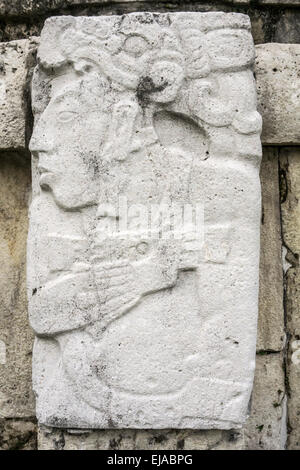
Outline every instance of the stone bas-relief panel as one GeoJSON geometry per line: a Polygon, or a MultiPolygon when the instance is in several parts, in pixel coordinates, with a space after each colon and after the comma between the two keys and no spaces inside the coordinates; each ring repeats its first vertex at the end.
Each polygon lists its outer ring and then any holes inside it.
{"type": "Polygon", "coordinates": [[[33,378],[39,422],[49,426],[79,428],[239,428],[246,419],[254,372],[258,294],[260,202],[259,167],[261,156],[260,133],[262,120],[256,110],[256,94],[252,68],[255,55],[248,16],[238,14],[210,13],[185,13],[163,14],[140,13],[121,16],[101,17],[55,17],[47,20],[42,34],[32,91],[35,125],[30,145],[33,158],[33,198],[30,211],[30,230],[28,244],[28,292],[30,321],[36,335],[33,363],[33,378]]]}

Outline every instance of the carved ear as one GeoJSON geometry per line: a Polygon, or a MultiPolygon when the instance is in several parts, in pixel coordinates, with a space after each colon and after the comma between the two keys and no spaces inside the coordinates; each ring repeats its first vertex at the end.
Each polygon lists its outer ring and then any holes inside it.
{"type": "Polygon", "coordinates": [[[208,156],[208,139],[203,130],[196,123],[186,116],[177,113],[165,111],[162,111],[155,114],[154,119],[154,126],[160,142],[164,147],[170,149],[171,151],[196,158],[200,160],[205,160],[208,156]]]}
{"type": "Polygon", "coordinates": [[[107,143],[104,150],[104,154],[109,155],[109,159],[113,159],[121,161],[126,159],[131,150],[132,146],[133,128],[138,111],[138,107],[137,103],[129,100],[123,100],[116,104],[113,109],[112,117],[107,139],[107,143]]]}

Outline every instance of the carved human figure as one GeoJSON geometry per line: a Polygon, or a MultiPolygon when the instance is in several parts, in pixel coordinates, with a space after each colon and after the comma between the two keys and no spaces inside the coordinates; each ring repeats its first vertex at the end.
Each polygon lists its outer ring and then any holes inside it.
{"type": "MultiPolygon", "coordinates": [[[[230,317],[255,305],[257,263],[250,258],[257,248],[259,218],[255,209],[259,206],[258,156],[255,148],[252,153],[245,139],[256,139],[261,121],[255,110],[255,94],[251,72],[245,69],[252,60],[248,51],[249,32],[223,29],[226,37],[247,51],[242,64],[239,50],[230,68],[225,45],[222,60],[216,56],[220,41],[207,32],[210,51],[203,51],[206,36],[189,17],[176,16],[172,29],[163,14],[145,27],[144,17],[130,16],[123,19],[106,19],[99,30],[94,20],[64,18],[58,29],[62,45],[55,60],[41,49],[37,81],[50,83],[51,91],[47,104],[36,108],[37,118],[30,145],[39,184],[32,204],[29,243],[29,302],[31,323],[38,337],[36,355],[48,346],[57,358],[51,378],[40,392],[55,417],[58,407],[70,425],[102,427],[123,425],[150,426],[164,414],[180,428],[189,423],[189,407],[193,408],[199,423],[213,415],[216,423],[238,424],[249,388],[247,368],[253,369],[253,347],[245,348],[238,373],[234,371],[235,345],[243,342],[241,325],[230,317]],[[198,244],[195,233],[181,233],[180,238],[157,236],[138,224],[135,211],[125,214],[120,209],[121,200],[150,215],[152,205],[205,205],[206,246],[198,244]],[[221,399],[212,411],[196,398],[200,392],[228,398],[228,410],[221,411],[221,399]],[[202,47],[195,53],[190,37],[201,41],[202,47]],[[248,94],[240,98],[239,85],[247,87],[248,94]],[[80,404],[71,409],[70,400],[80,404]],[[192,36],[184,35],[185,30],[193,31],[192,36]]],[[[51,418],[49,409],[43,422],[63,426],[51,418]]],[[[248,331],[255,331],[253,321],[248,331]]],[[[43,373],[37,368],[36,377],[43,373]]]]}
{"type": "MultiPolygon", "coordinates": [[[[32,154],[38,161],[39,182],[42,192],[49,191],[58,207],[67,212],[79,212],[86,236],[74,244],[70,236],[79,236],[75,233],[64,236],[53,233],[48,239],[52,244],[51,256],[61,244],[61,252],[67,256],[60,267],[53,258],[47,280],[41,287],[37,287],[31,299],[32,323],[37,333],[55,337],[61,345],[66,368],[74,380],[81,385],[86,380],[84,367],[77,370],[78,359],[74,353],[90,355],[86,362],[89,371],[89,363],[103,362],[102,344],[104,332],[109,325],[128,311],[134,316],[136,307],[140,302],[152,304],[153,300],[149,300],[144,297],[166,289],[175,288],[180,269],[196,269],[198,265],[199,250],[194,253],[193,259],[187,254],[191,240],[177,240],[149,238],[135,227],[135,217],[128,220],[128,233],[124,241],[114,233],[102,231],[111,217],[108,213],[99,213],[106,203],[115,208],[120,197],[126,197],[128,204],[140,204],[149,209],[152,203],[169,205],[171,201],[187,202],[188,180],[191,169],[191,156],[185,152],[175,155],[160,145],[153,123],[153,111],[145,116],[137,100],[113,103],[115,96],[109,90],[107,80],[99,73],[88,71],[85,76],[80,75],[69,85],[67,80],[53,84],[51,98],[35,127],[30,146],[32,154]],[[137,132],[151,135],[150,145],[133,142],[130,149],[130,139],[137,132]],[[174,168],[172,181],[166,185],[165,172],[172,164],[174,168]],[[116,139],[122,140],[124,145],[115,152],[112,148],[116,139]],[[85,327],[77,336],[73,329],[85,327]],[[130,150],[119,158],[126,147],[130,150]],[[110,114],[111,107],[118,110],[110,114]],[[137,181],[136,175],[140,175],[141,182],[137,181]]],[[[173,376],[171,387],[168,373],[165,382],[159,378],[153,379],[150,373],[142,386],[145,368],[139,366],[140,383],[136,385],[136,391],[156,393],[176,389],[182,385],[185,373],[176,372],[180,381],[173,376]],[[154,381],[157,385],[148,385],[148,381],[154,381]]],[[[168,302],[156,295],[156,310],[171,310],[172,295],[168,302]]],[[[181,297],[182,306],[191,298],[190,287],[181,297]]],[[[179,369],[185,367],[180,359],[174,357],[179,369]]],[[[95,374],[94,380],[99,383],[105,379],[95,374]]],[[[100,404],[98,394],[91,402],[100,404]]],[[[193,298],[197,295],[195,284],[193,298]]],[[[167,334],[162,327],[162,336],[167,334]]],[[[199,131],[201,140],[205,136],[199,131]]]]}

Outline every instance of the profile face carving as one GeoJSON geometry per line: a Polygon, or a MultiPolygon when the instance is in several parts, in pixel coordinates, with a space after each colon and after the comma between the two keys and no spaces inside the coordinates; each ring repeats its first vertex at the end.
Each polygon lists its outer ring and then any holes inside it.
{"type": "Polygon", "coordinates": [[[33,108],[36,120],[30,146],[33,156],[33,196],[28,247],[28,294],[30,321],[37,338],[34,353],[34,383],[39,421],[50,426],[80,428],[204,428],[237,429],[245,421],[254,370],[260,213],[259,165],[261,153],[259,136],[261,120],[256,110],[255,86],[251,66],[255,57],[249,19],[245,15],[217,13],[185,13],[163,14],[142,13],[107,17],[60,17],[47,20],[42,34],[33,86],[33,108]]]}
{"type": "Polygon", "coordinates": [[[79,77],[72,86],[54,86],[50,100],[46,108],[40,116],[31,139],[30,148],[34,156],[38,158],[38,170],[40,175],[39,182],[42,189],[51,191],[57,204],[67,209],[86,207],[97,202],[99,165],[101,164],[101,155],[110,118],[108,107],[107,87],[104,78],[101,84],[91,92],[90,87],[94,85],[89,79],[79,77]]]}
{"type": "MultiPolygon", "coordinates": [[[[241,73],[236,79],[235,74],[215,74],[220,69],[244,68],[253,59],[250,45],[252,41],[250,32],[231,28],[219,29],[204,34],[191,22],[175,21],[175,31],[170,31],[164,22],[160,24],[149,20],[148,30],[128,16],[112,27],[107,26],[95,33],[88,21],[84,19],[81,27],[69,17],[69,25],[62,30],[53,62],[43,52],[43,43],[40,49],[40,66],[49,72],[57,68],[53,82],[50,77],[52,91],[50,101],[36,124],[30,146],[33,155],[37,156],[41,190],[51,190],[56,203],[66,209],[78,209],[98,203],[98,197],[101,186],[99,176],[105,169],[109,153],[116,160],[122,161],[135,149],[131,141],[134,134],[147,127],[155,135],[153,116],[162,109],[180,109],[184,100],[190,107],[183,112],[205,128],[207,123],[219,126],[231,124],[235,112],[243,118],[252,96],[247,100],[246,94],[243,105],[239,91],[241,87],[251,88],[253,79],[248,72],[241,73]],[[234,58],[230,56],[234,50],[234,58]]],[[[255,110],[249,120],[253,131],[259,129],[261,121],[255,110]]]]}

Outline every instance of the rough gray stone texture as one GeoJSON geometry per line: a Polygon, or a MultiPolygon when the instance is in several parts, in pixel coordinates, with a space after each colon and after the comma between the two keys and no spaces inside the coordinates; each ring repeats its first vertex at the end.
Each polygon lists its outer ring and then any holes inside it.
{"type": "Polygon", "coordinates": [[[75,434],[70,431],[62,430],[40,426],[38,434],[38,446],[39,450],[241,450],[245,448],[243,432],[231,430],[232,431],[210,430],[204,431],[182,430],[117,430],[77,431],[75,434]]]}
{"type": "Polygon", "coordinates": [[[41,426],[39,430],[38,446],[40,450],[152,450],[181,450],[278,450],[284,448],[286,436],[286,405],[283,363],[283,357],[281,353],[257,355],[256,370],[251,405],[251,412],[245,426],[242,430],[221,431],[215,430],[202,431],[182,430],[118,430],[78,431],[74,432],[41,426]]]}
{"type": "Polygon", "coordinates": [[[5,150],[17,149],[24,150],[26,147],[27,139],[29,108],[29,98],[28,94],[29,88],[29,78],[31,69],[34,63],[34,51],[36,50],[37,40],[33,38],[29,40],[22,40],[5,43],[0,43],[0,151],[5,150]]]}
{"type": "MultiPolygon", "coordinates": [[[[13,0],[9,2],[6,0],[0,0],[0,15],[5,16],[24,16],[50,13],[67,10],[71,7],[94,7],[98,6],[102,7],[117,5],[132,4],[139,8],[142,3],[144,9],[148,4],[150,9],[158,5],[164,6],[164,2],[160,2],[156,0],[77,0],[42,0],[38,1],[34,0],[13,0]]],[[[232,5],[249,5],[250,0],[221,0],[215,4],[232,5]]],[[[281,0],[280,4],[290,5],[294,4],[296,0],[281,0]]],[[[208,2],[199,1],[198,3],[200,4],[208,5],[208,2]]],[[[172,1],[166,7],[172,7],[172,1]]],[[[273,0],[273,4],[277,3],[273,0]]]]}
{"type": "Polygon", "coordinates": [[[282,226],[283,240],[287,250],[286,257],[287,269],[285,283],[286,281],[286,315],[287,329],[289,341],[288,346],[287,371],[289,399],[288,402],[288,425],[289,429],[288,444],[288,448],[292,450],[300,450],[300,334],[300,269],[299,265],[300,247],[300,149],[295,147],[281,149],[280,161],[282,180],[281,179],[282,197],[282,203],[281,207],[282,215],[282,226]]]}
{"type": "Polygon", "coordinates": [[[259,351],[281,351],[285,343],[283,293],[282,243],[281,238],[280,206],[279,185],[278,165],[278,148],[268,147],[263,148],[263,156],[260,173],[262,192],[261,242],[260,263],[259,311],[257,349],[259,351]]]}
{"type": "Polygon", "coordinates": [[[189,13],[159,14],[141,13],[123,16],[99,17],[55,17],[46,21],[38,53],[39,65],[33,83],[33,106],[37,119],[30,145],[37,171],[33,177],[34,196],[30,212],[31,224],[28,247],[28,290],[30,322],[37,336],[34,352],[34,388],[37,394],[37,417],[42,424],[74,428],[156,428],[229,429],[242,426],[246,418],[254,373],[257,316],[260,208],[259,166],[261,157],[261,118],[256,109],[255,83],[251,69],[255,54],[248,16],[219,13],[189,13]],[[141,207],[147,218],[154,204],[163,204],[171,218],[174,206],[204,209],[204,224],[183,227],[174,217],[174,228],[165,218],[159,226],[132,217],[132,207],[141,207]],[[120,208],[121,200],[126,199],[128,214],[120,208]],[[52,87],[49,97],[45,96],[45,82],[52,87]],[[198,236],[205,230],[204,245],[198,236]]]}
{"type": "Polygon", "coordinates": [[[286,404],[285,377],[283,367],[283,353],[257,354],[254,387],[252,395],[251,412],[250,416],[244,428],[246,448],[250,450],[257,450],[261,449],[268,450],[277,450],[284,449],[286,438],[286,404]]]}
{"type": "Polygon", "coordinates": [[[256,46],[256,53],[255,74],[256,74],[259,109],[263,117],[263,125],[262,140],[263,144],[274,144],[285,145],[289,144],[300,145],[300,87],[299,83],[300,69],[300,45],[294,44],[279,44],[271,43],[256,46]]]}
{"type": "Polygon", "coordinates": [[[37,450],[37,426],[35,422],[30,420],[2,419],[0,418],[0,451],[11,450],[37,450]]]}
{"type": "MultiPolygon", "coordinates": [[[[163,6],[163,2],[159,2],[155,0],[77,0],[11,0],[0,0],[0,15],[5,16],[13,16],[34,15],[67,9],[71,7],[104,6],[114,4],[134,4],[138,6],[140,4],[146,5],[148,4],[151,9],[152,4],[156,5],[161,3],[163,6]]],[[[254,5],[258,7],[262,5],[273,6],[299,6],[299,0],[257,0],[254,5]]],[[[251,4],[251,0],[222,0],[211,2],[201,0],[195,3],[206,6],[212,3],[218,6],[224,5],[243,6],[251,4]]],[[[173,3],[169,2],[169,8],[173,3]]]]}
{"type": "MultiPolygon", "coordinates": [[[[273,42],[278,43],[291,43],[300,44],[300,30],[299,26],[300,18],[300,13],[299,9],[295,10],[287,9],[288,10],[282,11],[276,22],[276,26],[272,28],[271,24],[270,27],[273,29],[271,37],[273,42]]],[[[300,1],[298,5],[300,7],[300,1]]]]}
{"type": "Polygon", "coordinates": [[[7,11],[4,15],[0,15],[0,40],[7,41],[39,35],[46,17],[58,14],[84,15],[121,14],[137,11],[148,11],[167,12],[179,10],[184,11],[222,11],[227,12],[234,11],[250,15],[254,40],[255,44],[269,42],[300,43],[300,30],[298,26],[300,19],[300,8],[296,8],[298,0],[281,1],[264,4],[258,1],[242,0],[210,0],[184,2],[184,1],[126,1],[122,2],[110,1],[101,1],[97,2],[86,0],[50,0],[38,1],[28,0],[10,1],[2,0],[2,12],[7,11]]]}
{"type": "MultiPolygon", "coordinates": [[[[82,7],[91,6],[104,5],[116,3],[140,3],[140,0],[122,0],[121,2],[118,0],[8,0],[0,0],[0,15],[5,16],[12,16],[35,15],[45,13],[52,13],[53,11],[62,10],[71,6],[84,6],[82,7]]],[[[152,1],[148,0],[149,5],[151,5],[152,1]]]]}
{"type": "Polygon", "coordinates": [[[284,6],[293,6],[300,7],[299,0],[258,0],[257,4],[258,3],[260,5],[267,5],[284,6]]]}
{"type": "Polygon", "coordinates": [[[35,414],[33,395],[31,388],[31,360],[33,340],[33,335],[28,323],[25,278],[26,245],[28,222],[28,205],[30,193],[30,183],[31,177],[29,160],[19,155],[0,154],[0,198],[1,202],[0,219],[0,243],[1,259],[0,282],[0,315],[1,319],[0,336],[0,418],[9,417],[14,418],[34,416],[35,414]]]}

